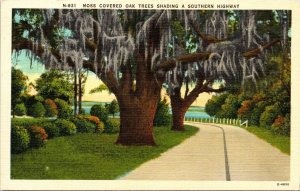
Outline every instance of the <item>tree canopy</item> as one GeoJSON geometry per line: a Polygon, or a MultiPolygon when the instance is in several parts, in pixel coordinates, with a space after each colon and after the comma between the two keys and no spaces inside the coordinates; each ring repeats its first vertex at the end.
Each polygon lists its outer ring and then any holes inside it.
{"type": "Polygon", "coordinates": [[[49,70],[44,73],[36,80],[36,84],[35,87],[38,92],[38,95],[42,96],[45,100],[46,99],[48,98],[53,100],[57,98],[67,101],[69,103],[71,103],[72,98],[73,94],[73,88],[71,80],[69,75],[61,71],[57,70],[49,70]]]}
{"type": "Polygon", "coordinates": [[[23,73],[21,70],[17,69],[14,67],[12,67],[12,73],[11,90],[11,103],[13,116],[15,112],[15,108],[17,104],[21,101],[21,96],[27,88],[26,83],[28,79],[29,78],[25,75],[23,73]]]}

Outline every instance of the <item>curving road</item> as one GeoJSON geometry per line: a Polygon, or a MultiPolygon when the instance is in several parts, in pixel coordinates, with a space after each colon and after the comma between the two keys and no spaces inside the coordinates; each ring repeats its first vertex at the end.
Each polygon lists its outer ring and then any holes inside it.
{"type": "Polygon", "coordinates": [[[288,181],[290,172],[290,157],[254,135],[241,128],[227,125],[194,123],[186,123],[195,126],[200,129],[196,134],[179,145],[165,152],[158,158],[148,161],[126,175],[120,178],[126,180],[202,180],[235,181],[288,181]]]}

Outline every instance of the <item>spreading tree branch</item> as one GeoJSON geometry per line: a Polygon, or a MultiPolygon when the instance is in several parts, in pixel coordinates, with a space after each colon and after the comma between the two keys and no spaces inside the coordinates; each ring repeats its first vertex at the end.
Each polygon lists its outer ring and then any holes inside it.
{"type": "Polygon", "coordinates": [[[189,54],[178,56],[178,57],[167,60],[160,65],[156,68],[155,67],[155,71],[159,71],[160,70],[164,71],[168,71],[175,67],[177,62],[180,62],[182,65],[191,63],[196,62],[200,60],[208,59],[211,53],[207,52],[200,52],[198,53],[189,54]]]}
{"type": "MultiPolygon", "coordinates": [[[[211,53],[212,52],[197,52],[199,53],[188,54],[179,56],[175,58],[170,58],[172,59],[167,60],[160,65],[155,68],[156,73],[157,72],[162,71],[166,72],[174,68],[175,67],[177,62],[179,62],[183,65],[187,64],[191,64],[200,60],[203,60],[208,59],[211,53]]],[[[276,39],[272,41],[265,44],[258,48],[248,50],[242,54],[246,59],[250,59],[251,58],[256,57],[263,52],[263,50],[267,49],[271,47],[275,44],[281,41],[278,39],[276,39]]]]}
{"type": "Polygon", "coordinates": [[[246,59],[250,59],[251,58],[256,57],[264,51],[264,50],[269,48],[280,41],[279,39],[276,39],[272,41],[267,43],[264,45],[263,45],[260,47],[253,49],[247,51],[242,54],[246,59]]]}
{"type": "Polygon", "coordinates": [[[199,30],[199,24],[192,21],[190,21],[190,23],[196,33],[202,40],[206,45],[207,46],[212,43],[216,43],[224,41],[226,41],[226,39],[223,39],[221,40],[213,36],[207,35],[206,35],[199,30]]]}
{"type": "MultiPolygon", "coordinates": [[[[24,38],[21,39],[17,41],[19,42],[12,44],[12,49],[17,51],[26,50],[30,50],[37,56],[41,58],[42,58],[45,50],[43,46],[40,43],[36,45],[34,45],[32,41],[28,39],[24,38]],[[34,47],[35,46],[37,47],[34,47]]],[[[83,67],[95,73],[97,73],[97,71],[95,71],[95,68],[93,63],[89,61],[84,61],[83,63],[83,67]]],[[[61,57],[59,53],[56,49],[49,48],[51,53],[57,60],[61,61],[61,57]]],[[[71,59],[72,58],[68,58],[67,61],[68,65],[74,68],[75,64],[71,59]]]]}

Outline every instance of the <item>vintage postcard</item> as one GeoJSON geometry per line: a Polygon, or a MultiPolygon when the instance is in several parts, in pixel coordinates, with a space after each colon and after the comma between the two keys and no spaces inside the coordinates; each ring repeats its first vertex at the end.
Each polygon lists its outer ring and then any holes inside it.
{"type": "Polygon", "coordinates": [[[1,0],[1,7],[1,165],[0,190],[300,190],[300,134],[298,113],[300,90],[299,44],[300,36],[300,2],[295,0],[283,1],[266,0],[262,1],[174,1],[170,2],[142,0],[105,1],[101,0],[78,1],[66,0],[1,0]]]}

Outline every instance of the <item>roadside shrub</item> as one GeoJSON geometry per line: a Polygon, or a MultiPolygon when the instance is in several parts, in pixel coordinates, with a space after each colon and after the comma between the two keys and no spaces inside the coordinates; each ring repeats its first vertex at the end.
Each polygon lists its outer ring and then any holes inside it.
{"type": "Polygon", "coordinates": [[[117,133],[119,131],[120,123],[119,119],[108,119],[105,124],[104,131],[104,133],[117,133]]]}
{"type": "Polygon", "coordinates": [[[225,99],[225,103],[221,106],[221,108],[223,112],[221,113],[218,112],[217,114],[221,115],[216,117],[227,118],[237,118],[237,111],[241,106],[241,101],[237,95],[233,95],[231,94],[225,99]]]}
{"type": "Polygon", "coordinates": [[[272,125],[272,130],[277,134],[288,136],[290,135],[290,117],[289,113],[286,117],[280,116],[282,115],[277,116],[277,117],[272,125]]]}
{"type": "Polygon", "coordinates": [[[11,132],[11,152],[14,153],[19,153],[24,151],[29,147],[30,137],[28,133],[27,129],[21,126],[16,126],[12,125],[11,132]]]}
{"type": "Polygon", "coordinates": [[[70,121],[63,119],[59,119],[55,122],[56,124],[56,125],[60,130],[60,135],[71,135],[75,134],[77,130],[75,124],[70,121]]]}
{"type": "Polygon", "coordinates": [[[54,117],[58,115],[58,109],[56,103],[51,99],[47,99],[44,101],[45,111],[46,109],[45,116],[48,117],[54,117]]]}
{"type": "Polygon", "coordinates": [[[90,112],[91,115],[96,116],[103,122],[105,123],[108,118],[108,112],[106,108],[104,106],[100,105],[93,105],[90,112]]]}
{"type": "Polygon", "coordinates": [[[229,94],[219,94],[221,95],[216,95],[212,96],[212,98],[208,100],[205,106],[205,112],[211,116],[216,116],[219,111],[221,111],[221,107],[225,102],[225,101],[229,94]]]}
{"type": "Polygon", "coordinates": [[[27,111],[26,107],[24,103],[19,103],[21,104],[17,104],[15,107],[14,112],[15,110],[15,115],[19,116],[23,116],[26,115],[27,111]]]}
{"type": "Polygon", "coordinates": [[[72,120],[74,124],[75,124],[77,128],[77,132],[86,133],[91,133],[96,131],[96,127],[97,127],[96,125],[90,122],[85,119],[80,119],[76,118],[72,120]]]}
{"type": "Polygon", "coordinates": [[[36,148],[43,146],[44,146],[48,136],[46,133],[46,132],[42,127],[36,126],[35,125],[29,128],[30,142],[30,146],[36,148]]]}
{"type": "Polygon", "coordinates": [[[68,103],[65,101],[61,99],[58,99],[58,98],[54,100],[57,105],[58,109],[58,113],[57,117],[59,118],[66,119],[70,118],[72,114],[72,110],[68,103]]]}
{"type": "Polygon", "coordinates": [[[278,104],[273,104],[275,105],[269,106],[266,107],[264,112],[261,114],[260,119],[260,126],[267,128],[271,128],[272,125],[278,115],[280,115],[280,106],[279,108],[278,104]]]}
{"type": "Polygon", "coordinates": [[[43,127],[45,130],[47,134],[49,139],[54,137],[58,137],[60,135],[59,130],[59,129],[56,125],[55,123],[45,123],[43,126],[43,127]]]}
{"type": "Polygon", "coordinates": [[[261,101],[257,103],[256,103],[252,111],[250,120],[250,124],[253,125],[258,126],[260,123],[260,117],[261,115],[264,111],[267,105],[267,102],[265,101],[261,101]]]}
{"type": "Polygon", "coordinates": [[[45,111],[46,111],[42,103],[40,102],[38,102],[33,105],[32,106],[32,111],[31,115],[34,117],[43,117],[45,115],[45,111]]]}
{"type": "Polygon", "coordinates": [[[237,113],[239,118],[243,119],[244,120],[250,119],[251,118],[252,110],[254,105],[253,101],[249,100],[246,100],[242,102],[241,106],[238,110],[237,113]]]}
{"type": "Polygon", "coordinates": [[[157,107],[154,119],[154,125],[157,126],[170,126],[171,124],[171,115],[169,111],[169,106],[166,99],[162,99],[164,100],[160,100],[157,107]]]}

